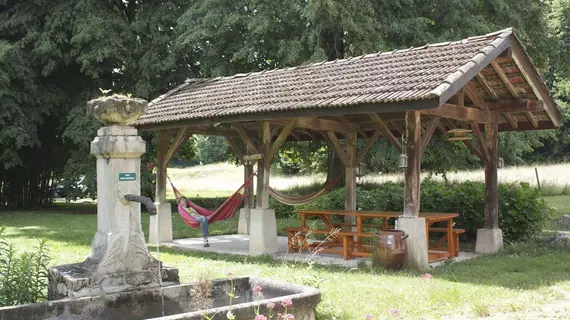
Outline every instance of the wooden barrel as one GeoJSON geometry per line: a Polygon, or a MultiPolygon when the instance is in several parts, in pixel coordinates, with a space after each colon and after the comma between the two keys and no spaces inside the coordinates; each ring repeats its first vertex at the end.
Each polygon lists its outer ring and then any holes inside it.
{"type": "Polygon", "coordinates": [[[406,243],[405,239],[409,236],[404,231],[398,230],[380,230],[376,235],[376,245],[373,254],[373,265],[385,267],[387,269],[398,270],[402,268],[406,254],[406,243]]]}

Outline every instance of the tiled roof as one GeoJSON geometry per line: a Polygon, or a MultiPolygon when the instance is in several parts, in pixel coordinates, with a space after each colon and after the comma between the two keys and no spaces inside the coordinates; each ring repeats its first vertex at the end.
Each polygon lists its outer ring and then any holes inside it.
{"type": "Polygon", "coordinates": [[[490,55],[497,56],[504,48],[504,40],[512,34],[512,29],[507,29],[482,36],[468,38],[460,41],[431,44],[420,47],[365,55],[351,58],[294,67],[209,79],[189,79],[183,84],[152,101],[146,114],[134,124],[138,127],[156,124],[172,123],[192,119],[196,120],[241,115],[278,112],[318,108],[349,108],[356,105],[367,104],[378,104],[378,112],[382,112],[382,103],[399,102],[415,100],[440,99],[449,94],[450,90],[459,90],[453,86],[458,81],[469,81],[461,78],[473,68],[484,68],[480,64],[490,55]]]}

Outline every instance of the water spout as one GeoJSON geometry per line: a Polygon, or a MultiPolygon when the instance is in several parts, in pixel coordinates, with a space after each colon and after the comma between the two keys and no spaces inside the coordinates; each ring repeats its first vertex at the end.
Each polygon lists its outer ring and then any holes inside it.
{"type": "Polygon", "coordinates": [[[157,210],[152,200],[148,197],[141,196],[137,195],[127,194],[123,197],[128,201],[137,202],[143,204],[147,209],[150,214],[151,215],[155,215],[157,214],[157,210]]]}

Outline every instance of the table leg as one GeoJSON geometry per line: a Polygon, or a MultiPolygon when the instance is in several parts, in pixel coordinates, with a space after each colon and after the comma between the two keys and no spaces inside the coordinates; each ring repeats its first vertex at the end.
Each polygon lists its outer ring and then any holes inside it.
{"type": "Polygon", "coordinates": [[[382,218],[383,222],[383,226],[382,224],[384,230],[388,229],[388,218],[382,218]]]}
{"type": "MultiPolygon", "coordinates": [[[[362,233],[363,223],[363,217],[361,216],[357,216],[357,231],[359,234],[362,233]]],[[[357,241],[357,250],[358,252],[362,251],[362,248],[361,237],[359,236],[356,237],[357,241]]]]}
{"type": "Polygon", "coordinates": [[[452,259],[450,258],[454,257],[454,251],[455,247],[453,233],[453,226],[452,219],[449,219],[447,225],[447,232],[448,248],[449,258],[452,259]]]}
{"type": "Polygon", "coordinates": [[[302,229],[306,229],[307,228],[306,223],[306,215],[303,213],[301,213],[301,227],[302,229]]]}

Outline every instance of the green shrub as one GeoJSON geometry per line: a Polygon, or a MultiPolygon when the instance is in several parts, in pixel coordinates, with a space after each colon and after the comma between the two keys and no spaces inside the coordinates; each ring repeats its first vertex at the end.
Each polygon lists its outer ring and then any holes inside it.
{"type": "MultiPolygon", "coordinates": [[[[475,238],[477,229],[484,227],[484,210],[485,188],[483,183],[470,181],[459,183],[448,184],[431,180],[425,180],[421,187],[421,201],[420,210],[424,212],[454,212],[459,213],[455,227],[466,229],[467,238],[475,238]]],[[[518,184],[499,184],[499,225],[502,230],[505,239],[515,241],[534,236],[540,231],[552,213],[538,190],[525,183],[518,184]]],[[[401,211],[403,207],[404,188],[402,184],[389,182],[379,185],[374,189],[357,187],[357,209],[362,210],[401,211]]],[[[276,210],[277,217],[284,218],[294,216],[297,210],[328,209],[344,209],[344,189],[336,189],[309,204],[295,207],[282,204],[270,198],[270,207],[276,210]]]]}
{"type": "Polygon", "coordinates": [[[9,243],[4,235],[5,226],[0,229],[0,307],[37,302],[46,298],[47,280],[47,266],[50,260],[48,251],[45,240],[40,240],[38,246],[32,251],[17,254],[14,249],[13,244],[9,243]]]}

